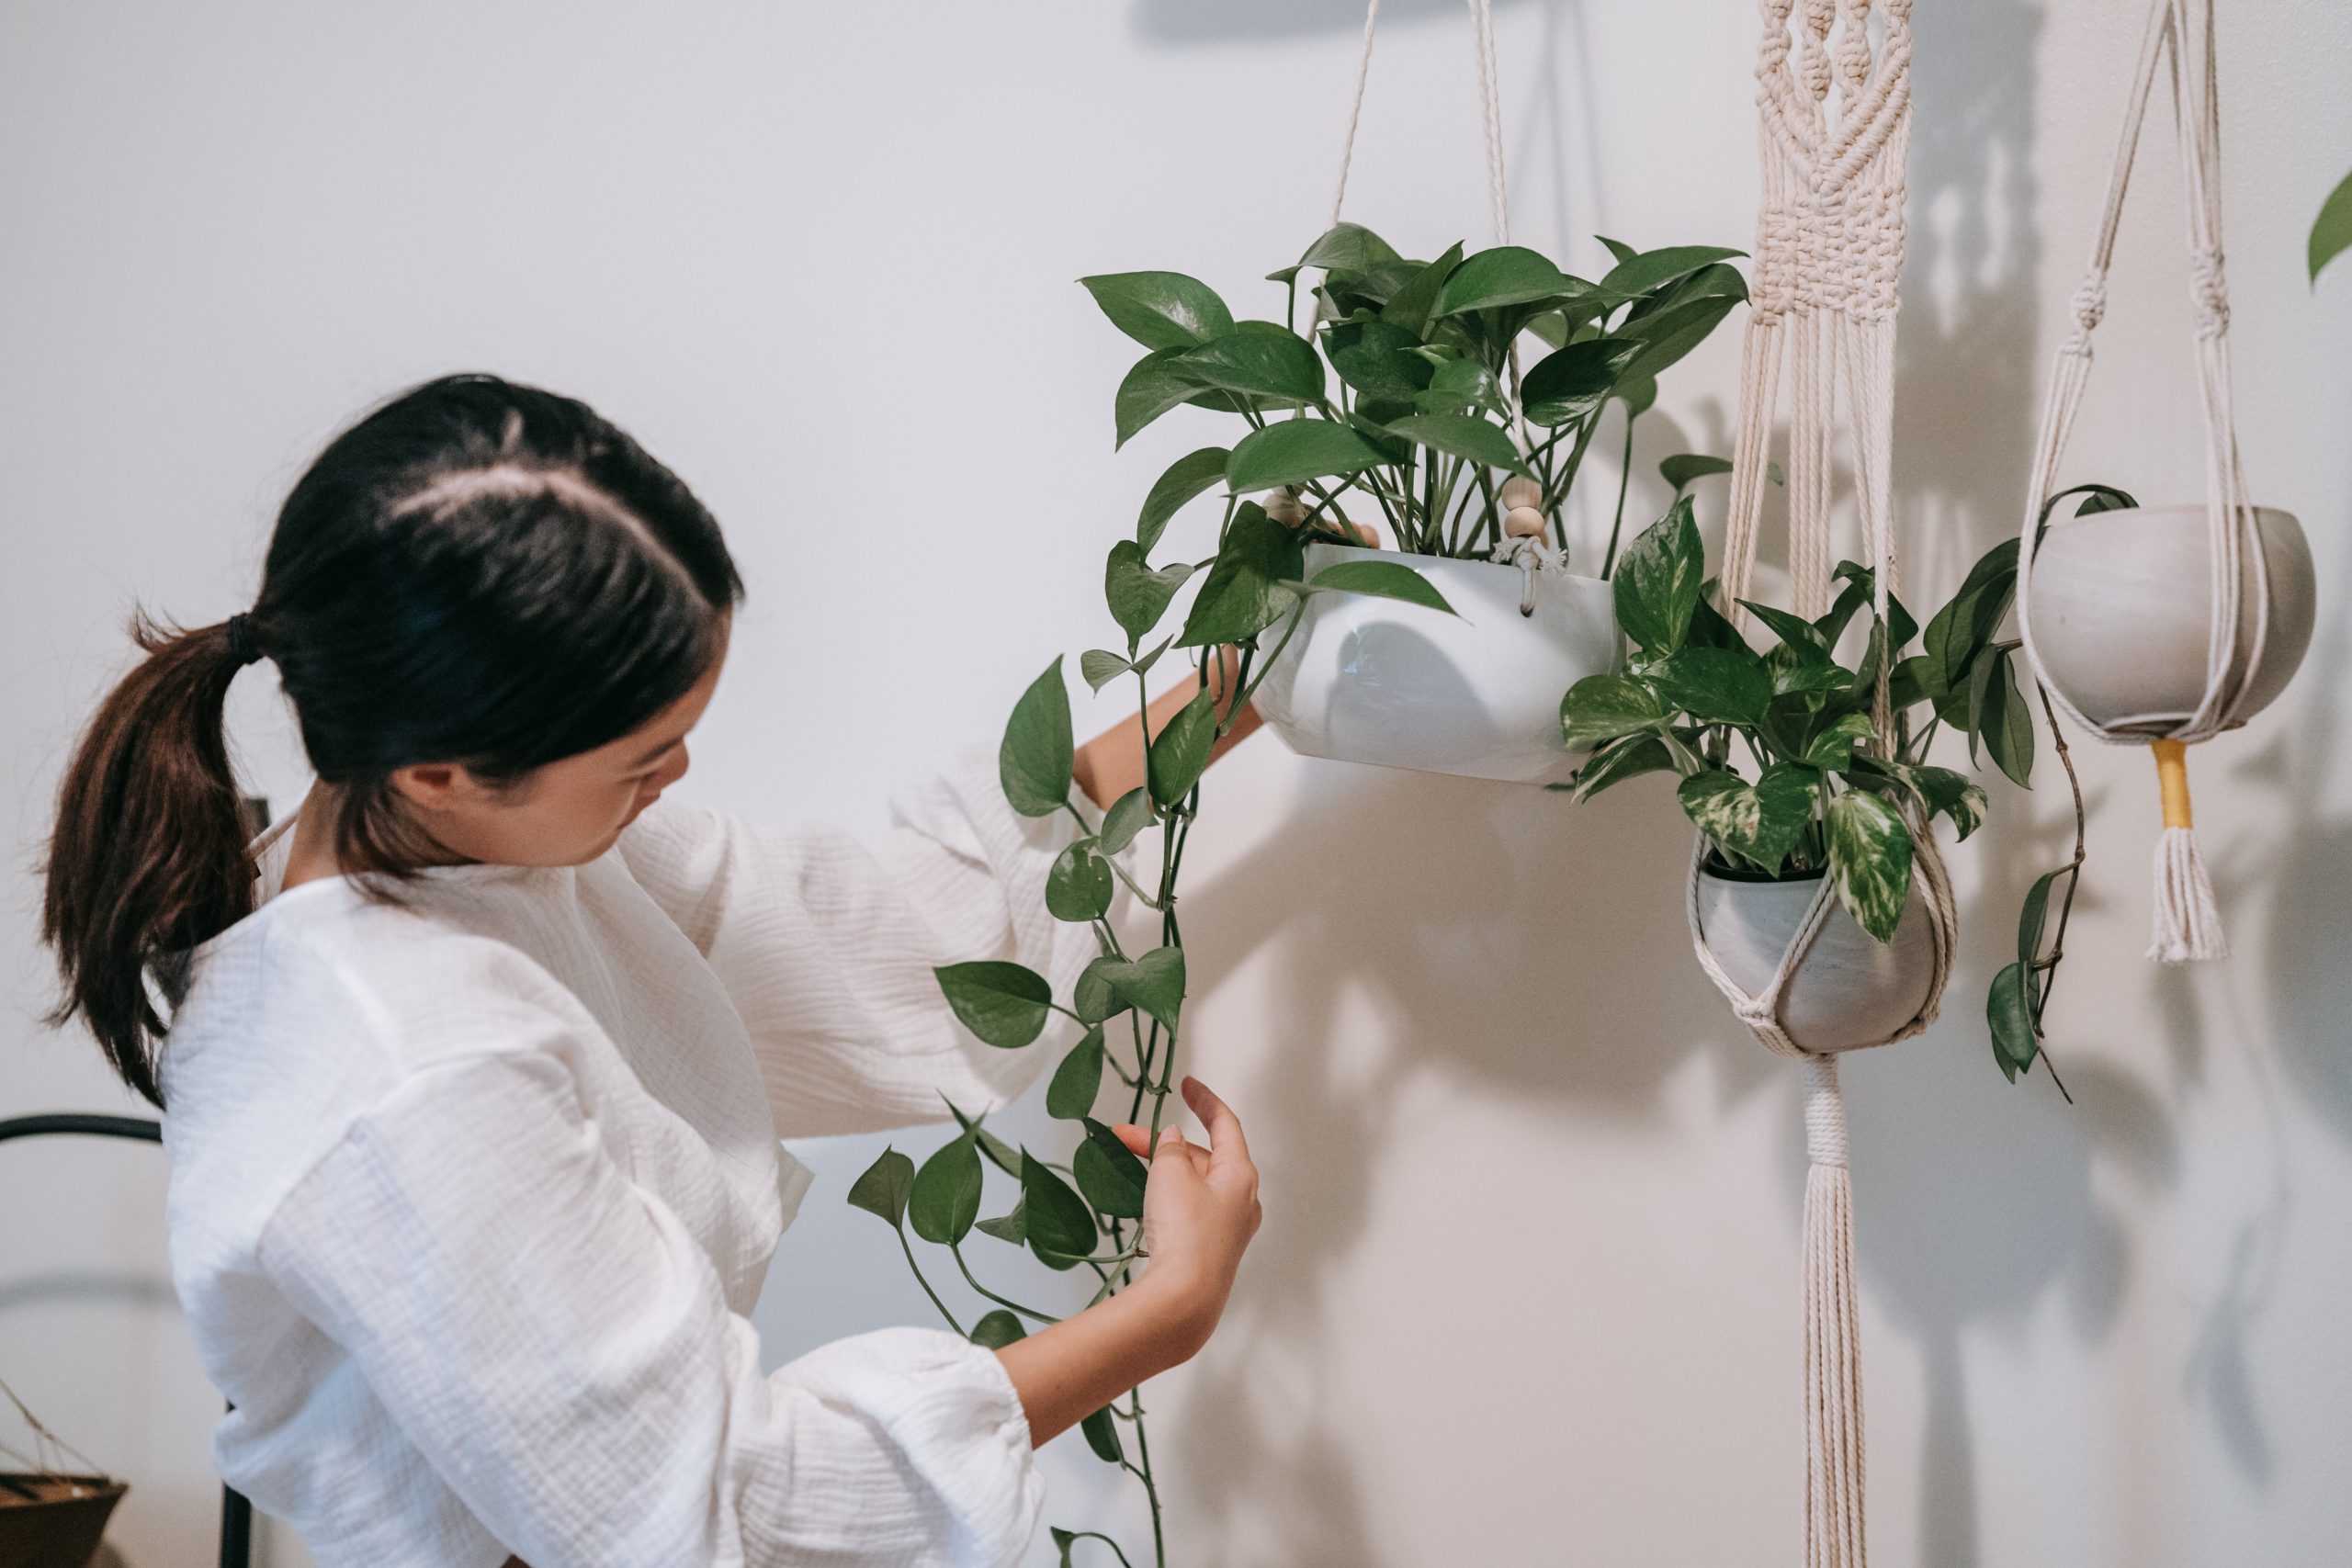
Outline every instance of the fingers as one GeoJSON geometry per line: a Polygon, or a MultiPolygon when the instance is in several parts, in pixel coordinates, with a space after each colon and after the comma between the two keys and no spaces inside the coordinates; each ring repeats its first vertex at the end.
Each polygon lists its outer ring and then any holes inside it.
{"type": "Polygon", "coordinates": [[[1113,1125],[1111,1130],[1132,1153],[1147,1161],[1167,1156],[1170,1165],[1174,1164],[1173,1156],[1181,1152],[1185,1157],[1184,1163],[1195,1173],[1204,1176],[1212,1166],[1213,1152],[1201,1147],[1183,1134],[1181,1129],[1172,1126],[1162,1129],[1159,1146],[1155,1149],[1148,1130],[1136,1124],[1125,1122],[1113,1125]]]}
{"type": "Polygon", "coordinates": [[[1181,1085],[1187,1102],[1207,1130],[1215,1160],[1219,1164],[1230,1157],[1247,1166],[1250,1163],[1247,1143],[1238,1119],[1232,1110],[1200,1080],[1188,1075],[1181,1085]]]}

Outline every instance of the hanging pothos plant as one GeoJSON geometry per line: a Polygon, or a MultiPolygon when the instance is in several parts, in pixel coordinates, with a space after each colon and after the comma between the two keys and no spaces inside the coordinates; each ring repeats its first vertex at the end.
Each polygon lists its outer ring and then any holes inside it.
{"type": "MultiPolygon", "coordinates": [[[[1081,279],[1111,321],[1149,351],[1125,377],[1114,401],[1120,445],[1170,411],[1189,404],[1238,415],[1250,427],[1231,447],[1208,446],[1177,460],[1154,485],[1136,541],[1134,570],[1178,505],[1221,483],[1230,497],[1278,491],[1277,530],[1250,503],[1235,508],[1182,639],[1187,646],[1253,636],[1297,602],[1274,587],[1296,576],[1304,543],[1317,533],[1349,545],[1341,501],[1353,492],[1360,524],[1377,513],[1406,554],[1485,557],[1505,539],[1504,479],[1532,479],[1557,548],[1570,548],[1561,511],[1610,401],[1625,405],[1625,452],[1630,455],[1633,420],[1655,402],[1657,376],[1703,341],[1747,295],[1731,249],[1689,245],[1641,253],[1604,238],[1617,264],[1597,283],[1570,276],[1532,249],[1504,245],[1465,255],[1458,243],[1430,263],[1406,259],[1370,230],[1343,222],[1317,240],[1296,264],[1269,276],[1284,288],[1284,322],[1295,319],[1301,276],[1320,271],[1309,290],[1315,319],[1311,341],[1280,321],[1239,319],[1211,288],[1183,274],[1142,271],[1081,279]],[[1526,450],[1513,438],[1514,409],[1528,424],[1526,450]],[[1523,337],[1546,353],[1521,354],[1523,337]]],[[[1616,549],[1614,524],[1600,574],[1616,549]]]]}
{"type": "MultiPolygon", "coordinates": [[[[1610,400],[1634,418],[1656,400],[1656,376],[1699,344],[1747,294],[1726,250],[1698,246],[1639,254],[1607,241],[1618,265],[1598,284],[1570,276],[1534,252],[1515,246],[1409,262],[1368,231],[1343,223],[1275,275],[1293,316],[1302,271],[1320,269],[1313,341],[1275,321],[1239,320],[1208,286],[1177,273],[1132,273],[1083,280],[1107,316],[1148,350],[1114,398],[1119,443],[1185,403],[1237,415],[1250,428],[1231,447],[1207,446],[1177,460],[1149,488],[1132,533],[1109,547],[1103,592],[1120,643],[1083,653],[1080,670],[1093,690],[1131,680],[1139,713],[1149,712],[1146,676],[1173,647],[1195,659],[1196,695],[1149,741],[1147,780],[1091,822],[1074,802],[1072,721],[1059,658],[1016,704],[1001,745],[1001,783],[1012,807],[1034,818],[1070,813],[1082,829],[1053,867],[1043,897],[1054,917],[1091,926],[1101,951],[1066,997],[1020,964],[978,961],[937,971],[948,1005],[979,1039],[1001,1049],[1031,1048],[1058,1013],[1084,1032],[1052,1072],[1045,1106],[1078,1134],[1067,1160],[1010,1145],[984,1125],[987,1108],[951,1107],[961,1131],[921,1163],[891,1147],[854,1183],[848,1201],[891,1223],[922,1289],[956,1332],[994,1349],[1057,1317],[985,1284],[965,1252],[974,1232],[1095,1280],[1091,1305],[1133,1283],[1148,1168],[1093,1112],[1105,1092],[1124,1099],[1123,1118],[1159,1132],[1176,1066],[1187,979],[1177,888],[1204,769],[1264,675],[1260,639],[1323,592],[1364,592],[1447,611],[1433,586],[1399,561],[1350,560],[1303,580],[1306,546],[1317,537],[1357,543],[1340,500],[1351,492],[1408,553],[1484,555],[1503,538],[1502,479],[1532,479],[1562,549],[1559,512],[1610,400]],[[1149,558],[1180,508],[1219,485],[1226,491],[1215,554],[1154,567],[1149,558]],[[967,1324],[921,1266],[914,1241],[939,1247],[988,1308],[967,1324]],[[1120,882],[1157,920],[1153,945],[1131,948],[1108,917],[1120,882]],[[1237,700],[1220,705],[1207,674],[1227,646],[1237,700]],[[1177,629],[1144,649],[1193,577],[1201,579],[1177,629]],[[1511,350],[1524,333],[1550,348],[1521,378],[1511,350]],[[1522,454],[1507,423],[1515,402],[1540,437],[1522,454]],[[1008,1196],[989,1204],[988,1168],[1000,1171],[1008,1196]],[[1272,490],[1276,513],[1245,495],[1272,490]]],[[[1138,1389],[1080,1423],[1092,1452],[1138,1479],[1151,1512],[1155,1562],[1166,1568],[1165,1529],[1138,1389]]],[[[1088,1539],[1129,1560],[1110,1537],[1053,1529],[1065,1564],[1088,1539]]],[[[1713,458],[1669,460],[1706,473],[1713,458]]]]}
{"type": "MultiPolygon", "coordinates": [[[[1773,646],[1759,653],[1723,615],[1688,498],[1679,494],[1668,513],[1636,538],[1611,581],[1618,620],[1634,649],[1625,671],[1585,678],[1566,694],[1561,716],[1568,746],[1597,749],[1567,787],[1579,801],[1645,772],[1674,771],[1681,807],[1708,842],[1711,869],[1774,880],[1828,874],[1841,906],[1879,942],[1892,940],[1911,886],[1916,823],[1946,818],[1964,840],[1983,820],[1987,796],[1966,774],[1928,760],[1939,735],[1962,738],[1972,763],[1986,759],[2018,784],[2030,787],[2035,723],[2019,682],[2019,641],[1999,635],[2015,600],[2018,543],[2007,539],[1977,560],[1952,598],[1921,628],[1896,598],[1880,624],[1872,572],[1848,560],[1833,575],[1844,586],[1828,611],[1812,620],[1753,601],[1744,607],[1772,634],[1773,646]],[[1871,711],[1882,661],[1887,660],[1894,747],[1882,755],[1871,711]],[[1840,644],[1860,648],[1856,663],[1843,661],[1840,644]]],[[[2018,959],[1996,973],[1987,994],[1987,1017],[1996,1061],[2012,1082],[2044,1053],[2041,1022],[2084,857],[2082,797],[2066,741],[2044,696],[2041,705],[2075,798],[2075,855],[2031,885],[2018,915],[2018,959]],[[2047,918],[2059,879],[2065,879],[2053,928],[2047,918]]],[[[2085,512],[2134,504],[2122,491],[2088,484],[2051,499],[2083,493],[2085,512]]]]}

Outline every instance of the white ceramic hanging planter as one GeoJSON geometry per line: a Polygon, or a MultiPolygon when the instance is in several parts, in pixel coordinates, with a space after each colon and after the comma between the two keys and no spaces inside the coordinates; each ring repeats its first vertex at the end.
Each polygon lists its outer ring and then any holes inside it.
{"type": "Polygon", "coordinates": [[[1532,615],[1521,614],[1528,580],[1520,567],[1488,561],[1398,554],[1317,542],[1306,551],[1306,576],[1346,560],[1401,561],[1425,576],[1455,611],[1453,615],[1385,598],[1341,593],[1310,594],[1299,626],[1271,663],[1255,702],[1267,725],[1303,755],[1524,784],[1565,781],[1579,758],[1562,744],[1561,697],[1577,680],[1618,668],[1623,648],[1608,582],[1556,570],[1538,570],[1532,615]]]}
{"type": "MultiPolygon", "coordinates": [[[[1882,944],[1867,933],[1840,903],[1833,902],[1819,933],[1783,994],[1778,1015],[1788,1035],[1801,1047],[1816,1055],[1879,1045],[1898,1035],[1921,1011],[1934,985],[1935,953],[1925,901],[1916,875],[1892,940],[1882,944]]],[[[1725,974],[1749,997],[1766,992],[1820,887],[1820,876],[1781,881],[1732,878],[1702,869],[1697,893],[1701,936],[1725,974]]]]}
{"type": "MultiPolygon", "coordinates": [[[[2094,724],[2107,731],[2167,735],[2197,711],[2206,692],[2211,571],[2209,513],[2203,502],[2109,510],[2052,523],[2034,556],[2030,589],[2035,650],[2046,679],[2094,724]]],[[[2281,694],[2305,655],[2314,626],[2314,566],[2303,532],[2291,513],[2259,506],[2255,511],[2264,569],[2258,580],[2250,559],[2242,574],[2237,634],[2242,655],[2251,655],[2262,606],[2256,597],[2267,581],[2268,619],[2259,660],[2226,725],[2235,728],[2281,694]]]]}

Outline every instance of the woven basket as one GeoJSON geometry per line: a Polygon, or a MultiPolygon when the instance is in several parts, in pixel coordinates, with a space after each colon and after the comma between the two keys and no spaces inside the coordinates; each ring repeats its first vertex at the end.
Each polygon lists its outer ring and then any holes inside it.
{"type": "Polygon", "coordinates": [[[107,1518],[127,1490],[126,1483],[102,1476],[0,1472],[0,1568],[85,1568],[96,1552],[107,1518]]]}

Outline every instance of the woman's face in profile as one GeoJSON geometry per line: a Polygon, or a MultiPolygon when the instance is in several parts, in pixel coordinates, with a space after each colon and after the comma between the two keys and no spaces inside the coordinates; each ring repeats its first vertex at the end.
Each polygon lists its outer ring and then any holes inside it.
{"type": "Polygon", "coordinates": [[[435,840],[468,862],[529,866],[578,865],[593,861],[610,849],[625,829],[689,768],[687,737],[711,702],[727,658],[724,627],[712,664],[692,688],[634,731],[595,749],[541,766],[520,778],[502,783],[481,779],[458,763],[423,765],[397,770],[392,781],[435,840]]]}

